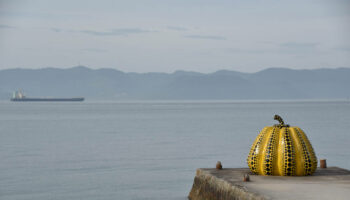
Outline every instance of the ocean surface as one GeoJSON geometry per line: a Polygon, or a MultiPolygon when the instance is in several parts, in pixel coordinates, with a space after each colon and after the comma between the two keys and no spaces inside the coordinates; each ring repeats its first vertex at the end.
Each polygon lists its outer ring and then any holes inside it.
{"type": "Polygon", "coordinates": [[[328,166],[337,166],[350,169],[350,101],[248,101],[221,101],[137,102],[88,102],[51,102],[47,103],[31,102],[0,102],[0,200],[63,200],[74,199],[95,200],[138,199],[185,200],[191,188],[196,168],[215,167],[216,161],[221,161],[224,167],[246,167],[246,157],[255,138],[263,127],[278,123],[272,119],[275,113],[281,115],[287,124],[300,127],[305,131],[312,143],[318,158],[326,158],[328,166]]]}

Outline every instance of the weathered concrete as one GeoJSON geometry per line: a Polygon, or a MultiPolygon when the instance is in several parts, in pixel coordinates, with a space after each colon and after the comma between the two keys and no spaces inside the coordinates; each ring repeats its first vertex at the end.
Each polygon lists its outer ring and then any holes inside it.
{"type": "Polygon", "coordinates": [[[253,175],[250,173],[248,168],[234,168],[218,170],[216,169],[197,169],[192,189],[189,195],[189,199],[194,200],[213,200],[226,199],[241,200],[245,199],[252,200],[275,199],[284,199],[288,200],[303,199],[334,199],[341,200],[350,199],[350,171],[336,167],[328,167],[330,168],[322,169],[318,168],[312,176],[293,177],[273,176],[265,176],[253,175]],[[250,182],[243,182],[243,175],[247,173],[250,175],[250,182]]]}

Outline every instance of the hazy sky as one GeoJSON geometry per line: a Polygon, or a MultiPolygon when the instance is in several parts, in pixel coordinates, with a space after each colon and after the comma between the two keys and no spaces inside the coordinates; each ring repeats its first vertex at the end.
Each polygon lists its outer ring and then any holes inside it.
{"type": "Polygon", "coordinates": [[[129,0],[125,1],[111,0],[60,0],[56,1],[44,0],[0,0],[0,69],[21,67],[26,68],[58,67],[65,68],[80,65],[96,68],[108,67],[128,72],[172,72],[176,70],[187,70],[203,72],[211,72],[222,69],[252,72],[271,67],[285,67],[298,69],[350,67],[350,0],[292,0],[288,1],[268,0],[155,0],[129,0]]]}

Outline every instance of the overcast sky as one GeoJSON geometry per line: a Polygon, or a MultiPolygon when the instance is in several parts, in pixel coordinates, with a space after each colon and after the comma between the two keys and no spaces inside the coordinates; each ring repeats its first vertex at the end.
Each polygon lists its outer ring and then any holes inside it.
{"type": "Polygon", "coordinates": [[[350,0],[292,0],[288,1],[266,0],[131,0],[124,1],[114,0],[61,0],[57,1],[41,0],[0,0],[0,69],[15,68],[32,68],[55,67],[64,68],[80,65],[96,68],[113,68],[128,72],[172,72],[176,70],[183,70],[203,72],[211,72],[222,69],[253,72],[272,67],[283,67],[301,69],[350,67],[350,0]]]}

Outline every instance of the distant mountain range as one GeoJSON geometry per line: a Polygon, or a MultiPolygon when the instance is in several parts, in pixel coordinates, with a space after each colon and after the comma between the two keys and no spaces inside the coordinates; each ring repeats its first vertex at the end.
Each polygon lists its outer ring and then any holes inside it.
{"type": "Polygon", "coordinates": [[[295,70],[283,68],[271,68],[254,73],[244,73],[240,72],[223,70],[208,74],[194,72],[178,71],[170,74],[166,73],[127,73],[117,70],[104,68],[96,70],[81,66],[77,66],[69,69],[48,68],[40,69],[12,69],[0,70],[0,100],[8,100],[11,96],[13,91],[21,89],[27,96],[36,97],[65,97],[84,96],[88,100],[209,100],[225,100],[236,99],[240,100],[251,99],[342,99],[350,97],[350,68],[303,70],[295,70]]]}

